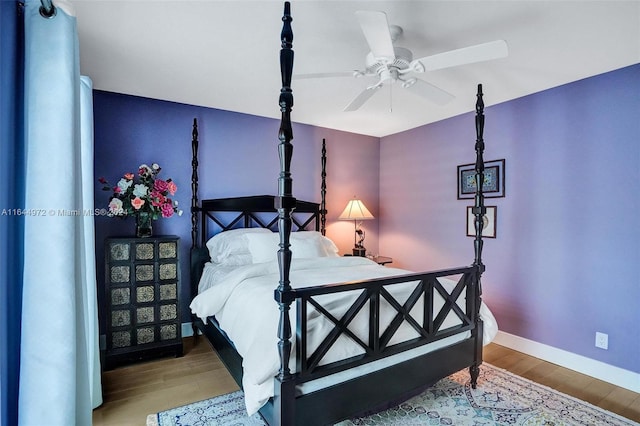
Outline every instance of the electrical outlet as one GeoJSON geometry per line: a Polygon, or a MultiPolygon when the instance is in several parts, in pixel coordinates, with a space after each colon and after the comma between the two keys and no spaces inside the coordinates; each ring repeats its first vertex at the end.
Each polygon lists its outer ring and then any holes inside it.
{"type": "Polygon", "coordinates": [[[595,346],[602,349],[607,350],[608,348],[608,334],[599,332],[596,332],[595,339],[595,346]]]}

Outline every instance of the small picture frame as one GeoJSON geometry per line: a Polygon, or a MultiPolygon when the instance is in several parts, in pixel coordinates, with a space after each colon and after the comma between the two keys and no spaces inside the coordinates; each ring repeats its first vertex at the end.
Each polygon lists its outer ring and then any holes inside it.
{"type": "MultiPolygon", "coordinates": [[[[484,221],[483,227],[482,236],[488,238],[496,238],[496,232],[497,206],[486,206],[486,213],[484,217],[484,221]]],[[[475,237],[475,217],[473,213],[473,206],[467,206],[467,218],[466,222],[467,232],[467,236],[475,237]]]]}
{"type": "MultiPolygon", "coordinates": [[[[485,198],[499,198],[505,196],[505,159],[484,161],[484,175],[483,194],[485,198]]],[[[475,173],[475,163],[457,166],[457,199],[471,199],[475,197],[476,190],[475,173]]]]}

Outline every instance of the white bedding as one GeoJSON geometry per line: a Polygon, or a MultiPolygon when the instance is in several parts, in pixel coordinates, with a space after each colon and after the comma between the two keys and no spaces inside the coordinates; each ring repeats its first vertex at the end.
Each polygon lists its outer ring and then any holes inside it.
{"type": "MultiPolygon", "coordinates": [[[[274,388],[273,379],[279,368],[277,327],[279,320],[279,308],[273,298],[274,290],[279,280],[278,263],[274,261],[222,269],[211,264],[206,265],[199,287],[202,291],[190,304],[192,312],[205,321],[208,316],[215,316],[221,327],[231,339],[243,360],[243,386],[247,411],[252,416],[273,394],[274,388]],[[259,318],[259,321],[247,321],[248,318],[259,318]]],[[[293,288],[366,279],[410,273],[409,271],[381,266],[366,258],[358,257],[323,257],[312,259],[293,259],[290,280],[293,288]]],[[[360,293],[360,291],[324,295],[318,300],[338,318],[342,315],[360,293]]],[[[319,344],[334,325],[309,307],[309,316],[315,316],[309,322],[310,336],[308,353],[319,344]]],[[[344,335],[322,360],[322,364],[363,353],[362,348],[344,335]]],[[[366,343],[368,338],[368,309],[364,308],[348,328],[366,343]]],[[[484,303],[481,307],[481,316],[484,322],[484,344],[489,343],[497,332],[497,323],[484,303]]],[[[409,284],[393,285],[392,294],[400,303],[404,302],[409,293],[416,286],[409,284]]],[[[417,336],[416,331],[406,324],[393,337],[391,345],[417,336]]],[[[393,309],[381,310],[381,330],[396,313],[393,309]]],[[[451,312],[441,329],[457,325],[461,321],[451,312]]],[[[410,312],[421,323],[422,308],[420,302],[410,312]]],[[[291,320],[295,330],[295,303],[291,308],[291,320]]],[[[289,368],[295,371],[295,361],[293,355],[289,368]]],[[[464,301],[462,296],[457,302],[464,311],[464,301]]],[[[436,304],[433,309],[437,313],[440,307],[436,304]]],[[[295,347],[291,354],[295,355],[295,347]]]]}

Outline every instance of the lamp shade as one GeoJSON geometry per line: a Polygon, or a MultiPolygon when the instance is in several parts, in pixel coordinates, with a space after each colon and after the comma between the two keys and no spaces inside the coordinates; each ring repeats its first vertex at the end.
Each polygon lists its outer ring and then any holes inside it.
{"type": "Polygon", "coordinates": [[[374,217],[360,199],[355,199],[350,200],[344,210],[340,215],[338,219],[343,220],[363,220],[374,219],[374,217]]]}

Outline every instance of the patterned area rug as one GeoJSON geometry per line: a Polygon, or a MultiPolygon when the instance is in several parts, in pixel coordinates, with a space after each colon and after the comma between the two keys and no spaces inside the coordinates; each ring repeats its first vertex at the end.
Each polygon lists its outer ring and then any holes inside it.
{"type": "MultiPolygon", "coordinates": [[[[572,425],[609,425],[618,426],[639,424],[500,369],[486,363],[482,365],[477,389],[470,388],[468,371],[463,370],[437,382],[434,386],[398,406],[365,418],[356,418],[339,423],[340,426],[355,425],[400,425],[404,426],[433,425],[455,425],[474,426],[489,425],[522,426],[545,425],[549,426],[572,425]]],[[[177,426],[266,425],[259,415],[248,417],[245,411],[242,392],[238,391],[229,394],[150,415],[147,420],[147,426],[177,426]]]]}

